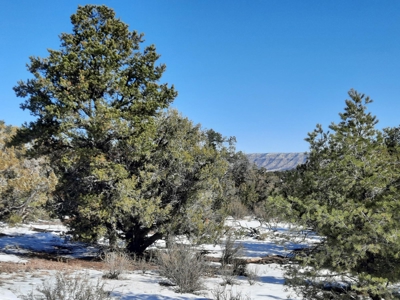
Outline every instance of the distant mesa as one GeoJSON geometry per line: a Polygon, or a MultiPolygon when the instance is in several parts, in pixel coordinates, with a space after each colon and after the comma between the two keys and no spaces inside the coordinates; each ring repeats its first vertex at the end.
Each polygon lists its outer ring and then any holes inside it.
{"type": "Polygon", "coordinates": [[[307,159],[307,153],[254,153],[252,154],[246,154],[250,162],[254,162],[258,167],[263,167],[267,169],[267,171],[281,171],[288,170],[296,168],[297,165],[305,163],[307,159]]]}

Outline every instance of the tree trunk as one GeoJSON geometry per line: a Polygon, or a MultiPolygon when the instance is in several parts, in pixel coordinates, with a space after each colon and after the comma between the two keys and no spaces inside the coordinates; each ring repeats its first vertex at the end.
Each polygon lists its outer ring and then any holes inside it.
{"type": "Polygon", "coordinates": [[[162,238],[162,234],[160,233],[156,233],[151,236],[147,236],[147,232],[142,231],[140,232],[131,233],[127,234],[127,237],[131,236],[127,245],[127,249],[130,253],[138,255],[142,255],[145,250],[152,244],[156,241],[162,238]]]}
{"type": "Polygon", "coordinates": [[[115,224],[107,224],[107,235],[109,242],[109,247],[111,251],[116,251],[118,247],[117,241],[118,243],[118,238],[115,224]]]}

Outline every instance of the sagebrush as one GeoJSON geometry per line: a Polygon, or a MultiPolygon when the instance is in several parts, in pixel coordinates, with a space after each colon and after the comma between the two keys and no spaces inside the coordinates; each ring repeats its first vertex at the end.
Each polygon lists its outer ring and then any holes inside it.
{"type": "Polygon", "coordinates": [[[201,254],[184,245],[174,244],[165,252],[160,252],[157,259],[160,269],[160,274],[168,279],[173,284],[177,286],[177,292],[184,293],[191,293],[203,289],[203,284],[201,279],[202,275],[206,272],[207,268],[204,258],[201,254]]]}
{"type": "Polygon", "coordinates": [[[55,283],[53,284],[46,282],[40,287],[36,288],[36,294],[33,290],[28,296],[22,296],[22,300],[111,300],[110,293],[104,290],[104,284],[99,280],[95,283],[90,282],[90,277],[88,273],[74,275],[67,273],[58,272],[55,276],[55,283]],[[42,295],[38,295],[39,292],[42,295]]]}
{"type": "Polygon", "coordinates": [[[111,252],[105,253],[104,258],[105,265],[107,266],[107,271],[104,275],[105,278],[112,279],[119,279],[119,276],[126,272],[128,268],[132,267],[132,261],[128,254],[122,252],[114,251],[116,252],[111,252]]]}
{"type": "Polygon", "coordinates": [[[224,287],[218,286],[216,288],[211,291],[214,300],[251,300],[251,298],[247,295],[241,295],[243,294],[239,291],[234,292],[232,289],[228,290],[224,287]]]}

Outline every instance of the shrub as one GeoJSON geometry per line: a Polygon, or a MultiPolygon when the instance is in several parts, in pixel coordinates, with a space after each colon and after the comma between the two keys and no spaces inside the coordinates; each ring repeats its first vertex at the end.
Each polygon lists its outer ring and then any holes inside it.
{"type": "Polygon", "coordinates": [[[220,284],[224,286],[229,285],[233,285],[237,284],[236,275],[234,275],[232,271],[232,267],[227,265],[228,266],[221,267],[220,272],[221,277],[222,275],[223,282],[220,284]]]}
{"type": "Polygon", "coordinates": [[[223,245],[221,261],[221,275],[223,276],[224,282],[223,284],[228,285],[232,285],[236,283],[235,278],[237,276],[246,276],[247,262],[239,257],[243,250],[243,244],[236,244],[231,234],[228,234],[226,241],[223,245]]]}
{"type": "Polygon", "coordinates": [[[250,285],[254,285],[255,283],[259,281],[258,271],[258,267],[257,267],[252,270],[250,270],[246,269],[246,274],[247,280],[250,285]]]}
{"type": "Polygon", "coordinates": [[[240,276],[247,276],[247,266],[248,264],[246,260],[237,258],[233,260],[232,269],[232,271],[233,275],[240,276]]]}
{"type": "Polygon", "coordinates": [[[45,282],[41,287],[37,288],[37,291],[43,295],[35,295],[33,291],[27,296],[22,296],[22,300],[106,300],[113,299],[109,297],[109,292],[104,291],[104,284],[98,281],[94,286],[90,281],[89,273],[72,275],[64,273],[58,272],[55,277],[56,281],[54,285],[45,282]]]}
{"type": "Polygon", "coordinates": [[[233,264],[234,260],[242,253],[243,249],[243,245],[241,244],[235,245],[235,241],[232,236],[232,234],[228,234],[228,235],[224,244],[223,245],[221,261],[221,263],[223,267],[226,265],[233,264]]]}
{"type": "Polygon", "coordinates": [[[192,293],[202,289],[203,285],[200,277],[206,272],[207,266],[202,255],[192,250],[188,247],[183,245],[174,244],[165,252],[159,252],[157,259],[160,269],[160,274],[168,279],[174,285],[178,286],[177,292],[184,293],[192,293]]]}
{"type": "Polygon", "coordinates": [[[236,293],[231,290],[227,290],[225,289],[227,288],[218,286],[213,290],[211,291],[214,300],[248,300],[252,299],[248,296],[244,296],[240,293],[242,292],[236,292],[236,293]]]}
{"type": "Polygon", "coordinates": [[[141,270],[144,275],[148,270],[150,270],[152,267],[152,262],[154,262],[153,253],[154,252],[149,252],[148,256],[140,255],[142,256],[134,255],[133,258],[133,264],[135,265],[135,269],[137,269],[141,270]]]}
{"type": "Polygon", "coordinates": [[[107,273],[106,273],[102,276],[109,279],[118,279],[121,274],[125,273],[128,268],[132,265],[132,262],[130,258],[126,253],[122,252],[109,252],[104,254],[104,261],[107,267],[107,273]]]}
{"type": "Polygon", "coordinates": [[[235,219],[242,219],[246,216],[249,215],[249,211],[247,207],[239,200],[234,200],[230,202],[227,207],[227,213],[235,219]]]}
{"type": "Polygon", "coordinates": [[[270,237],[270,233],[268,232],[263,232],[265,233],[260,233],[262,234],[258,235],[257,239],[261,241],[265,241],[266,240],[270,237]]]}

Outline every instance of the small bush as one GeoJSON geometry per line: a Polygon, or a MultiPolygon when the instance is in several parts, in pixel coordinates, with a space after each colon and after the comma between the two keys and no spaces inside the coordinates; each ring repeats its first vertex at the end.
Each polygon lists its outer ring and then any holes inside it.
{"type": "Polygon", "coordinates": [[[50,285],[49,283],[45,283],[40,287],[36,290],[43,295],[35,295],[33,291],[27,296],[22,296],[22,300],[107,300],[111,299],[108,292],[104,291],[104,284],[99,281],[94,285],[90,282],[89,274],[85,273],[84,275],[71,275],[59,272],[55,276],[56,281],[54,285],[50,285]]]}
{"type": "Polygon", "coordinates": [[[9,216],[7,220],[6,220],[10,227],[13,227],[22,222],[22,217],[18,215],[14,214],[13,214],[9,216]]]}
{"type": "Polygon", "coordinates": [[[242,253],[243,249],[243,244],[236,244],[231,234],[229,234],[222,248],[221,267],[220,272],[224,280],[224,285],[231,285],[236,284],[235,276],[246,276],[247,268],[247,262],[239,257],[242,253]]]}
{"type": "Polygon", "coordinates": [[[264,241],[270,237],[270,234],[267,232],[263,233],[261,233],[257,238],[258,240],[263,241],[264,241]]]}
{"type": "Polygon", "coordinates": [[[250,285],[253,285],[259,281],[258,271],[258,267],[257,267],[253,270],[246,270],[246,274],[247,280],[250,285]]]}
{"type": "Polygon", "coordinates": [[[103,259],[108,269],[107,272],[102,276],[109,279],[118,279],[120,275],[124,273],[132,264],[132,262],[130,258],[126,253],[122,252],[109,252],[105,254],[103,259]]]}
{"type": "Polygon", "coordinates": [[[160,274],[170,280],[172,284],[178,286],[177,292],[184,293],[192,293],[202,289],[203,285],[200,277],[206,272],[207,266],[202,255],[192,250],[188,246],[174,244],[165,252],[159,252],[157,259],[160,269],[160,274]]]}
{"type": "Polygon", "coordinates": [[[242,219],[246,216],[249,215],[249,211],[247,207],[241,202],[238,200],[234,200],[230,202],[227,207],[227,213],[235,219],[242,219]]]}
{"type": "Polygon", "coordinates": [[[233,274],[231,266],[225,266],[220,269],[220,275],[222,276],[223,282],[220,284],[224,286],[229,285],[234,285],[238,283],[236,279],[236,275],[233,274]]]}
{"type": "Polygon", "coordinates": [[[218,286],[213,290],[211,292],[214,300],[251,300],[251,299],[248,295],[244,296],[240,293],[242,292],[236,292],[236,293],[231,290],[227,290],[225,289],[227,288],[218,286]]]}
{"type": "Polygon", "coordinates": [[[245,260],[241,259],[234,259],[232,266],[232,271],[233,275],[240,276],[247,276],[247,267],[248,263],[245,260]]]}
{"type": "Polygon", "coordinates": [[[232,285],[237,284],[236,277],[239,276],[244,276],[248,277],[247,265],[248,265],[246,261],[244,260],[238,259],[234,259],[232,264],[230,265],[225,265],[221,267],[220,272],[221,277],[222,275],[223,281],[223,285],[232,285]]]}
{"type": "Polygon", "coordinates": [[[243,249],[243,245],[241,244],[235,245],[235,241],[232,236],[232,234],[228,234],[227,238],[223,246],[222,252],[221,263],[223,267],[226,265],[233,264],[234,260],[240,255],[242,254],[243,249]]]}
{"type": "Polygon", "coordinates": [[[138,256],[134,255],[133,262],[134,266],[135,264],[135,269],[137,269],[141,270],[144,275],[148,270],[149,270],[152,268],[151,263],[153,260],[153,254],[151,251],[150,254],[147,258],[143,255],[142,256],[138,256]]]}

